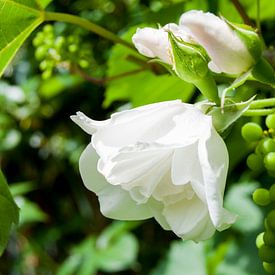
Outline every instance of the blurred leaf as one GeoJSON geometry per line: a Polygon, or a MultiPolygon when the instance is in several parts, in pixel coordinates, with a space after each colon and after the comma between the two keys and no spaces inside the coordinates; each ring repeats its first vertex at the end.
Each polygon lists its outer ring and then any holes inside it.
{"type": "Polygon", "coordinates": [[[41,83],[39,90],[40,95],[43,97],[48,99],[53,97],[59,94],[67,89],[72,88],[77,86],[84,81],[81,77],[72,75],[64,74],[60,75],[58,75],[46,80],[41,83]]]}
{"type": "Polygon", "coordinates": [[[35,187],[33,183],[31,182],[20,182],[18,183],[13,183],[10,187],[11,194],[15,197],[16,196],[23,195],[35,189],[35,187]]]}
{"type": "Polygon", "coordinates": [[[239,216],[236,222],[232,227],[238,230],[243,233],[253,232],[259,229],[263,222],[263,215],[259,207],[255,205],[252,199],[252,194],[259,185],[257,182],[239,182],[230,188],[225,198],[225,208],[226,208],[239,216]]]}
{"type": "Polygon", "coordinates": [[[111,242],[107,248],[98,251],[98,263],[99,269],[108,272],[116,272],[121,271],[130,267],[136,260],[138,252],[138,244],[137,240],[134,235],[129,233],[125,233],[125,234],[118,237],[111,242]]]}
{"type": "Polygon", "coordinates": [[[204,243],[199,243],[197,244],[191,241],[184,241],[173,241],[169,250],[167,258],[164,265],[162,263],[157,270],[151,273],[151,275],[181,275],[185,274],[192,275],[205,275],[207,274],[205,258],[204,249],[204,243]]]}
{"type": "Polygon", "coordinates": [[[54,0],[39,0],[40,4],[43,8],[45,8],[54,0]]]}
{"type": "Polygon", "coordinates": [[[20,0],[0,0],[0,77],[18,50],[26,39],[32,32],[35,28],[43,22],[43,14],[38,5],[36,1],[32,0],[28,0],[24,1],[20,0]]]}
{"type": "Polygon", "coordinates": [[[36,203],[32,202],[27,199],[23,197],[16,197],[16,201],[18,205],[20,208],[20,218],[19,223],[21,226],[29,223],[40,222],[44,222],[46,221],[48,217],[41,209],[36,203]]]}
{"type": "MultiPolygon", "coordinates": [[[[147,70],[139,73],[111,81],[107,86],[106,95],[104,106],[107,107],[114,101],[125,101],[130,100],[133,106],[137,106],[162,101],[177,99],[181,99],[184,101],[189,101],[194,92],[194,86],[181,80],[177,77],[165,74],[166,75],[158,75],[158,76],[147,70]]],[[[141,57],[139,54],[127,49],[124,47],[119,45],[115,45],[112,50],[108,63],[108,77],[115,76],[123,73],[132,71],[141,68],[135,63],[127,60],[128,55],[141,57]]],[[[123,36],[124,39],[130,41],[138,26],[129,29],[123,36]]]]}
{"type": "Polygon", "coordinates": [[[11,194],[7,183],[1,170],[0,171],[0,219],[1,223],[0,230],[0,255],[2,254],[7,244],[12,224],[17,224],[19,219],[19,210],[13,199],[11,194]]]}

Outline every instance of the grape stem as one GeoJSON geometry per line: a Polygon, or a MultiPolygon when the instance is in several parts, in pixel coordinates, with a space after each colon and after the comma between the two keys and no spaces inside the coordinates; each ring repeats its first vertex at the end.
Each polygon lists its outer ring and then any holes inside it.
{"type": "Polygon", "coordinates": [[[245,10],[241,4],[239,0],[231,0],[232,3],[242,18],[245,24],[249,25],[253,27],[254,27],[254,24],[253,23],[247,14],[245,10]]]}
{"type": "Polygon", "coordinates": [[[109,31],[100,26],[85,19],[74,15],[62,13],[50,12],[45,12],[44,16],[44,20],[47,21],[58,21],[70,23],[77,25],[92,32],[97,34],[102,37],[125,46],[135,51],[135,47],[130,43],[129,42],[122,39],[120,37],[109,31]]]}
{"type": "Polygon", "coordinates": [[[244,116],[264,116],[275,113],[275,108],[272,108],[268,109],[250,109],[244,112],[243,115],[244,116]]]}
{"type": "Polygon", "coordinates": [[[268,107],[272,107],[275,106],[275,98],[267,98],[269,99],[264,99],[256,100],[251,103],[249,108],[252,109],[256,109],[268,107]]]}

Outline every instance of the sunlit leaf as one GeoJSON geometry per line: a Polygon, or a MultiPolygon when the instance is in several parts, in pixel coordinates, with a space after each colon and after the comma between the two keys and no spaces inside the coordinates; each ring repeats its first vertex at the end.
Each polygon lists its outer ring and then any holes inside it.
{"type": "Polygon", "coordinates": [[[2,75],[5,69],[11,61],[14,56],[23,43],[33,30],[43,22],[43,13],[39,5],[36,1],[32,0],[0,0],[0,76],[2,75]]]}

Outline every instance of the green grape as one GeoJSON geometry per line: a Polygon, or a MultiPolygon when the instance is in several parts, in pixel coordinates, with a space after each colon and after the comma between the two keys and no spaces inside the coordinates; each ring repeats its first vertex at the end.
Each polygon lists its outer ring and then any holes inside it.
{"type": "Polygon", "coordinates": [[[45,25],[43,28],[43,32],[48,34],[53,32],[53,26],[49,24],[45,25]]]}
{"type": "Polygon", "coordinates": [[[51,77],[52,73],[52,70],[50,69],[45,70],[42,74],[42,78],[45,80],[51,77]]]}
{"type": "Polygon", "coordinates": [[[63,47],[66,42],[66,39],[62,36],[60,36],[56,38],[55,44],[55,48],[58,50],[59,50],[63,47]]]}
{"type": "Polygon", "coordinates": [[[89,66],[89,62],[87,60],[83,59],[80,59],[82,60],[78,60],[80,61],[78,62],[81,68],[88,68],[89,66]]]}
{"type": "Polygon", "coordinates": [[[267,170],[274,171],[275,171],[275,152],[271,152],[267,154],[264,158],[264,164],[267,170]]]}
{"type": "Polygon", "coordinates": [[[274,230],[274,235],[275,233],[275,209],[273,210],[271,210],[268,214],[266,219],[267,221],[267,223],[269,227],[273,232],[274,230]]]}
{"type": "Polygon", "coordinates": [[[263,131],[260,125],[257,124],[252,122],[248,122],[250,123],[246,123],[242,128],[241,132],[244,139],[249,142],[257,141],[257,140],[261,139],[263,131]]]}
{"type": "Polygon", "coordinates": [[[266,272],[274,275],[275,273],[275,263],[269,263],[263,262],[263,267],[266,272]]]}
{"type": "Polygon", "coordinates": [[[263,232],[259,234],[258,235],[256,239],[256,244],[257,248],[260,248],[263,244],[264,246],[264,242],[263,235],[264,237],[264,232],[263,232]]]}
{"type": "Polygon", "coordinates": [[[268,154],[270,152],[275,152],[275,140],[271,138],[268,138],[264,139],[261,145],[261,150],[264,154],[268,154]]]}
{"type": "Polygon", "coordinates": [[[72,44],[68,46],[68,48],[69,52],[73,53],[77,51],[78,50],[78,46],[76,44],[72,44]]]}
{"type": "Polygon", "coordinates": [[[35,54],[35,56],[37,60],[41,60],[45,58],[47,54],[48,50],[48,47],[46,47],[43,45],[41,46],[40,46],[36,49],[35,54]]]}
{"type": "Polygon", "coordinates": [[[261,188],[259,188],[255,190],[253,194],[253,199],[255,203],[261,206],[265,206],[269,204],[270,202],[270,198],[269,191],[267,189],[261,188]]]}
{"type": "Polygon", "coordinates": [[[270,263],[275,262],[275,248],[273,248],[269,246],[265,245],[262,245],[259,249],[259,258],[264,262],[270,263]]]}
{"type": "Polygon", "coordinates": [[[267,232],[264,232],[263,236],[263,240],[266,245],[273,247],[275,246],[275,232],[273,232],[269,230],[265,231],[267,232]]]}
{"type": "Polygon", "coordinates": [[[270,191],[270,197],[271,201],[275,202],[275,184],[273,184],[270,188],[269,193],[270,191]]]}
{"type": "Polygon", "coordinates": [[[246,162],[248,167],[252,170],[255,171],[260,171],[263,167],[263,159],[260,155],[253,153],[249,155],[246,162]]]}
{"type": "Polygon", "coordinates": [[[41,46],[39,45],[43,44],[44,40],[44,34],[41,32],[37,33],[37,34],[33,40],[33,45],[36,47],[41,46]]]}
{"type": "Polygon", "coordinates": [[[265,122],[267,127],[271,129],[271,128],[275,129],[275,114],[270,114],[272,115],[268,115],[266,118],[266,121],[265,122]]]}

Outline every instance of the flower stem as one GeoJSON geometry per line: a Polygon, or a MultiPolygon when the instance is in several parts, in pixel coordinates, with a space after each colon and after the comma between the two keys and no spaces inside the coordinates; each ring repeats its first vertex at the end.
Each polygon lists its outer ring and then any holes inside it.
{"type": "Polygon", "coordinates": [[[44,20],[47,21],[58,21],[70,23],[77,25],[81,27],[99,35],[102,37],[112,41],[123,45],[131,49],[135,50],[134,46],[130,43],[122,39],[113,33],[107,30],[102,27],[95,24],[83,18],[73,15],[62,13],[49,12],[45,12],[44,16],[44,20]]]}
{"type": "Polygon", "coordinates": [[[250,109],[244,112],[243,115],[244,116],[264,116],[275,113],[275,108],[272,108],[268,109],[250,109]]]}
{"type": "Polygon", "coordinates": [[[251,109],[256,109],[268,107],[272,107],[275,106],[275,98],[270,98],[266,99],[262,99],[253,101],[250,106],[251,109]]]}
{"type": "Polygon", "coordinates": [[[239,13],[243,20],[245,24],[249,25],[253,27],[254,27],[254,25],[251,20],[247,14],[245,10],[241,4],[239,0],[231,0],[232,3],[235,7],[239,13]]]}

